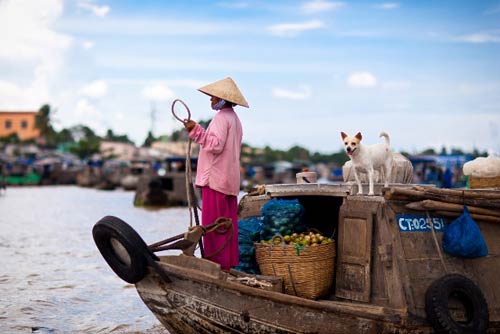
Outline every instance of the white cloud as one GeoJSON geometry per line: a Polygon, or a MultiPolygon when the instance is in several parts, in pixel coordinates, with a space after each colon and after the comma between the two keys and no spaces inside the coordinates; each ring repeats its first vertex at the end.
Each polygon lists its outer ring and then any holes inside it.
{"type": "Polygon", "coordinates": [[[94,43],[93,41],[89,41],[87,40],[82,42],[82,46],[85,50],[89,50],[93,48],[95,44],[94,43]]]}
{"type": "Polygon", "coordinates": [[[21,67],[24,73],[31,73],[28,77],[19,77],[17,82],[9,82],[3,81],[0,87],[0,100],[3,108],[12,109],[16,108],[31,109],[38,109],[41,104],[50,102],[49,87],[54,81],[65,60],[65,53],[72,43],[72,37],[54,31],[52,27],[62,14],[63,10],[63,0],[41,0],[37,1],[23,0],[5,0],[0,2],[0,39],[2,43],[0,50],[0,67],[7,66],[12,68],[21,67]]]}
{"type": "Polygon", "coordinates": [[[146,87],[144,88],[143,89],[141,93],[143,97],[150,100],[159,101],[163,101],[172,99],[175,95],[173,91],[165,84],[165,83],[161,82],[146,87]]]}
{"type": "Polygon", "coordinates": [[[123,113],[121,112],[115,112],[113,115],[115,120],[118,122],[120,122],[124,120],[125,118],[123,113]]]}
{"type": "Polygon", "coordinates": [[[255,27],[244,22],[227,20],[203,21],[191,19],[164,19],[137,17],[111,17],[104,20],[97,20],[93,18],[73,18],[68,20],[62,21],[60,25],[64,30],[75,34],[113,36],[145,36],[149,38],[153,36],[208,36],[233,35],[255,33],[255,27]]]}
{"type": "Polygon", "coordinates": [[[109,13],[110,9],[110,7],[105,5],[104,6],[100,6],[96,5],[90,0],[85,0],[87,1],[81,1],[78,3],[78,7],[85,9],[91,12],[95,15],[100,17],[104,17],[105,16],[109,13]]]}
{"type": "Polygon", "coordinates": [[[56,20],[61,16],[63,9],[62,0],[42,0],[38,1],[20,0],[8,0],[6,1],[0,1],[0,37],[2,41],[2,46],[0,49],[0,59],[4,58],[8,60],[20,61],[21,60],[40,60],[46,63],[51,59],[58,59],[61,52],[65,51],[71,45],[71,37],[53,31],[51,27],[56,20]]]}
{"type": "Polygon", "coordinates": [[[476,33],[459,36],[459,37],[455,39],[462,42],[473,43],[492,43],[490,42],[496,43],[500,42],[500,30],[492,30],[488,31],[484,31],[476,33]]]}
{"type": "Polygon", "coordinates": [[[377,84],[377,80],[375,76],[369,72],[354,72],[356,73],[351,73],[348,77],[347,82],[349,86],[354,87],[375,87],[377,84]]]}
{"type": "Polygon", "coordinates": [[[49,95],[46,82],[44,77],[37,78],[30,84],[26,86],[22,86],[8,81],[0,81],[0,109],[5,110],[24,110],[33,111],[37,110],[45,103],[49,102],[49,95]]]}
{"type": "Polygon", "coordinates": [[[400,7],[400,4],[398,3],[381,3],[375,6],[380,9],[389,10],[396,9],[400,7]]]}
{"type": "MultiPolygon", "coordinates": [[[[126,78],[128,79],[118,78],[109,78],[105,80],[112,84],[125,85],[129,85],[152,86],[157,85],[160,83],[168,87],[175,87],[192,88],[196,89],[209,83],[205,81],[194,79],[184,79],[186,78],[179,79],[171,79],[163,80],[159,78],[155,80],[147,79],[134,79],[126,78]]],[[[203,65],[206,67],[206,64],[203,65]]],[[[136,66],[132,66],[136,68],[136,66]]]]}
{"type": "Polygon", "coordinates": [[[272,90],[272,94],[274,97],[287,99],[294,100],[302,100],[309,99],[312,95],[312,91],[310,87],[306,86],[301,86],[299,91],[293,91],[285,89],[279,88],[273,88],[272,90]]]}
{"type": "Polygon", "coordinates": [[[0,81],[0,106],[5,105],[6,102],[13,99],[21,97],[23,93],[23,89],[17,85],[11,82],[4,81],[0,81]]]}
{"type": "Polygon", "coordinates": [[[307,14],[309,14],[328,11],[335,10],[345,5],[344,4],[343,2],[333,2],[322,0],[314,0],[304,3],[302,6],[302,11],[307,14]]]}
{"type": "Polygon", "coordinates": [[[457,93],[465,95],[481,94],[485,94],[492,93],[500,96],[500,81],[493,81],[495,82],[480,83],[482,84],[463,82],[458,84],[456,89],[457,93]]]}
{"type": "Polygon", "coordinates": [[[310,21],[301,23],[289,23],[277,24],[269,27],[268,29],[272,35],[283,37],[293,37],[305,31],[310,30],[318,29],[324,27],[324,22],[317,20],[310,21]]]}
{"type": "Polygon", "coordinates": [[[108,90],[108,86],[106,82],[102,80],[97,80],[88,84],[81,89],[80,89],[79,93],[84,96],[92,98],[99,98],[103,97],[107,94],[108,90]]]}
{"type": "Polygon", "coordinates": [[[92,129],[97,133],[104,133],[105,129],[102,112],[100,111],[91,103],[85,98],[82,98],[77,101],[72,119],[76,124],[83,124],[90,127],[92,129]]]}
{"type": "Polygon", "coordinates": [[[96,117],[100,117],[100,115],[96,108],[85,98],[82,98],[77,101],[74,113],[75,113],[76,116],[85,118],[87,117],[91,118],[96,117]]]}

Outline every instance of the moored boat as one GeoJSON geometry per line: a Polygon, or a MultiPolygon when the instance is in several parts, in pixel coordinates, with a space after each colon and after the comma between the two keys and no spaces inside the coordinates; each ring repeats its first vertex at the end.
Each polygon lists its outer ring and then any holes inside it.
{"type": "MultiPolygon", "coordinates": [[[[134,205],[141,207],[161,207],[184,206],[188,205],[189,201],[187,193],[186,172],[186,159],[182,157],[171,157],[164,160],[161,170],[154,174],[150,173],[141,176],[137,183],[134,199],[134,205]]],[[[190,160],[192,171],[190,183],[194,182],[196,170],[197,158],[191,158],[190,160]]],[[[195,193],[198,190],[194,189],[195,193]]]]}
{"type": "Polygon", "coordinates": [[[153,174],[150,161],[137,159],[131,161],[129,169],[129,173],[123,176],[120,182],[124,190],[136,190],[138,186],[140,180],[142,176],[147,175],[151,175],[153,174]]]}
{"type": "Polygon", "coordinates": [[[282,288],[283,277],[252,275],[234,271],[222,271],[217,263],[193,256],[193,248],[202,232],[194,237],[195,228],[183,237],[170,239],[175,242],[163,249],[182,249],[184,254],[156,256],[157,245],[147,246],[137,233],[124,222],[114,217],[106,217],[94,226],[94,239],[104,258],[121,278],[135,285],[141,298],[163,325],[172,333],[395,333],[500,333],[500,283],[497,277],[500,270],[500,227],[499,222],[500,190],[451,190],[409,185],[393,184],[386,188],[376,185],[375,196],[356,195],[356,186],[350,183],[334,184],[296,184],[267,185],[264,191],[254,196],[246,195],[240,200],[240,219],[259,216],[263,205],[274,199],[297,199],[304,208],[304,220],[309,227],[334,236],[336,248],[334,276],[327,294],[318,299],[299,297],[282,288]],[[474,258],[455,257],[443,252],[442,239],[445,229],[461,212],[462,205],[467,205],[481,232],[488,248],[488,256],[474,258]]]}

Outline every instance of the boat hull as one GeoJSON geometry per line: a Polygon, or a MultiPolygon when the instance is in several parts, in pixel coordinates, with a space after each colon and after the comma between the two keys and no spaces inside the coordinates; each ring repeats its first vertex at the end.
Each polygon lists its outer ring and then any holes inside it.
{"type": "MultiPolygon", "coordinates": [[[[274,334],[302,333],[317,334],[333,333],[337,334],[422,333],[432,333],[432,329],[403,319],[399,313],[384,308],[325,300],[321,301],[308,300],[276,292],[246,286],[227,280],[228,274],[214,268],[207,274],[200,274],[200,270],[190,270],[161,262],[162,269],[172,281],[166,284],[151,267],[145,278],[136,284],[137,289],[144,302],[171,334],[208,333],[251,333],[274,334]]],[[[193,258],[187,261],[200,262],[199,268],[204,265],[205,260],[193,258]]]]}

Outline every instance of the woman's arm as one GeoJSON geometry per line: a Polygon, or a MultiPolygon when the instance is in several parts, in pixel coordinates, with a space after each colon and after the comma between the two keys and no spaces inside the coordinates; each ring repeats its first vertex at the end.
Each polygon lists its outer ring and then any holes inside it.
{"type": "Polygon", "coordinates": [[[207,130],[203,129],[198,123],[189,133],[189,137],[193,139],[197,143],[201,145],[205,151],[217,154],[221,152],[225,145],[227,139],[228,129],[228,125],[223,117],[216,117],[220,115],[216,115],[212,120],[207,130]]]}

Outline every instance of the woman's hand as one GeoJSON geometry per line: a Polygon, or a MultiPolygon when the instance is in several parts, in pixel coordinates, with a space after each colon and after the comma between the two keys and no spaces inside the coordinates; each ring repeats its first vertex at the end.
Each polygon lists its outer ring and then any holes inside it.
{"type": "Polygon", "coordinates": [[[191,120],[185,120],[184,122],[184,126],[187,131],[187,132],[191,132],[191,130],[195,127],[197,123],[195,121],[191,120]]]}

